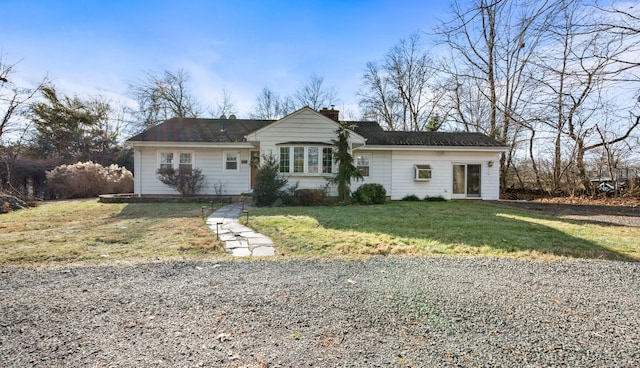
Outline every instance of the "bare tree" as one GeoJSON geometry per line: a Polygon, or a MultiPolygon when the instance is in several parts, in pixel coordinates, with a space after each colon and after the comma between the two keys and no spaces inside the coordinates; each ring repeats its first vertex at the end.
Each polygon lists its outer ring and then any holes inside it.
{"type": "Polygon", "coordinates": [[[547,111],[555,111],[555,117],[544,122],[552,129],[554,136],[554,151],[552,180],[554,188],[561,187],[564,173],[572,171],[564,165],[563,148],[571,144],[575,153],[575,166],[576,180],[564,178],[567,182],[576,182],[586,190],[591,190],[591,182],[586,169],[585,157],[586,153],[597,148],[609,146],[627,139],[640,123],[637,119],[633,119],[627,124],[622,123],[623,119],[617,124],[607,124],[609,131],[603,132],[605,122],[618,111],[628,111],[632,97],[621,98],[620,91],[626,88],[630,88],[638,82],[635,72],[640,64],[629,60],[640,51],[640,35],[626,32],[611,32],[611,28],[603,28],[602,12],[598,13],[597,8],[587,8],[580,1],[567,0],[562,2],[562,7],[550,33],[554,47],[550,47],[541,61],[545,69],[544,78],[541,79],[545,87],[542,96],[549,96],[545,99],[547,111]]]}
{"type": "Polygon", "coordinates": [[[265,87],[261,92],[256,99],[256,103],[254,108],[254,112],[250,116],[255,119],[273,120],[278,119],[294,111],[295,110],[293,101],[288,97],[282,97],[273,91],[265,87]]]}
{"type": "Polygon", "coordinates": [[[464,8],[457,1],[453,3],[452,20],[441,24],[437,31],[452,53],[443,65],[455,82],[455,87],[450,89],[453,96],[448,99],[455,116],[453,120],[462,122],[465,129],[475,128],[504,143],[510,148],[501,158],[501,187],[505,189],[507,173],[512,164],[514,155],[520,144],[527,141],[523,136],[528,130],[522,127],[534,125],[531,102],[535,100],[537,87],[536,70],[533,59],[537,52],[542,46],[543,36],[556,3],[549,1],[533,1],[477,0],[464,8]]]}
{"type": "Polygon", "coordinates": [[[312,74],[294,94],[294,99],[299,109],[304,106],[308,106],[315,110],[318,110],[322,108],[336,103],[337,90],[332,87],[324,87],[324,77],[312,74]]]}
{"type": "Polygon", "coordinates": [[[222,91],[223,95],[216,103],[216,108],[211,111],[212,115],[216,117],[221,116],[229,116],[236,113],[235,109],[235,105],[232,98],[231,94],[225,87],[222,91]]]}
{"type": "Polygon", "coordinates": [[[402,40],[389,50],[381,64],[374,62],[368,62],[363,77],[363,88],[360,94],[360,106],[366,117],[380,120],[388,130],[410,130],[414,131],[437,130],[442,122],[442,115],[439,109],[441,100],[445,94],[443,89],[435,85],[437,78],[437,72],[429,55],[423,48],[419,34],[415,33],[408,38],[402,40]]]}
{"type": "Polygon", "coordinates": [[[187,87],[190,77],[186,71],[181,69],[176,72],[165,71],[160,74],[147,73],[143,78],[130,84],[129,88],[130,94],[138,103],[138,108],[134,113],[135,118],[137,119],[142,129],[157,125],[161,121],[174,117],[197,117],[201,112],[201,108],[199,103],[195,97],[191,95],[187,87]]]}
{"type": "Polygon", "coordinates": [[[25,147],[24,143],[29,131],[30,125],[29,121],[26,117],[30,104],[36,97],[41,89],[49,80],[45,77],[33,87],[22,87],[17,85],[13,80],[15,74],[16,63],[11,64],[3,61],[2,55],[0,55],[0,162],[2,166],[0,168],[0,191],[5,187],[11,187],[13,182],[12,174],[15,170],[16,163],[19,157],[22,153],[25,147]]]}
{"type": "Polygon", "coordinates": [[[40,90],[47,82],[48,78],[44,78],[33,87],[21,87],[16,85],[12,80],[16,65],[7,63],[2,60],[2,55],[0,55],[0,144],[9,139],[8,135],[25,129],[24,123],[26,123],[25,114],[28,110],[29,104],[37,95],[40,90]]]}

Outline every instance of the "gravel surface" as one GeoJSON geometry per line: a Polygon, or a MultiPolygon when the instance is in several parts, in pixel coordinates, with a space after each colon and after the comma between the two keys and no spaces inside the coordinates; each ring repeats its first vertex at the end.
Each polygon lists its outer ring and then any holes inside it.
{"type": "Polygon", "coordinates": [[[640,367],[640,263],[572,260],[541,261],[483,258],[403,258],[381,257],[363,261],[265,261],[183,262],[44,270],[0,269],[0,367],[46,366],[217,367],[427,367],[432,366],[583,367],[640,367]]]}

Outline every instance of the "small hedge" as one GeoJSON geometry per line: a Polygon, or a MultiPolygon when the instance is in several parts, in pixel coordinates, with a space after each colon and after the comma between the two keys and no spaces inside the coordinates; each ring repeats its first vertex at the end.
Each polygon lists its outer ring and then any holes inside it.
{"type": "Polygon", "coordinates": [[[443,202],[447,201],[443,196],[439,195],[440,196],[426,196],[424,199],[425,201],[430,202],[443,202]]]}
{"type": "Polygon", "coordinates": [[[357,190],[353,192],[352,196],[354,200],[361,204],[369,205],[372,204],[384,204],[386,200],[386,190],[381,184],[373,183],[367,183],[360,186],[357,190]]]}
{"type": "Polygon", "coordinates": [[[402,198],[401,200],[404,201],[421,201],[421,200],[417,195],[413,194],[412,195],[408,195],[402,198]]]}
{"type": "Polygon", "coordinates": [[[294,193],[296,200],[303,206],[308,206],[321,205],[325,203],[325,199],[326,195],[325,191],[321,189],[297,189],[294,193]]]}

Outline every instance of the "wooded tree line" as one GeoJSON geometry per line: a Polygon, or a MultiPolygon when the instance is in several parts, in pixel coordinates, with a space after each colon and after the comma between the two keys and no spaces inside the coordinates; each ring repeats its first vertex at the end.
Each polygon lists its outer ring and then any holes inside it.
{"type": "MultiPolygon", "coordinates": [[[[570,0],[476,0],[472,2],[452,1],[450,17],[433,29],[410,35],[389,48],[387,53],[363,66],[362,83],[358,96],[360,112],[350,112],[362,120],[376,120],[387,130],[434,131],[438,130],[482,132],[504,143],[509,148],[500,161],[502,190],[513,187],[570,193],[591,189],[592,170],[604,177],[613,177],[621,166],[637,166],[639,117],[640,13],[635,7],[570,0]]],[[[131,81],[127,95],[136,102],[136,107],[126,107],[123,102],[109,100],[103,96],[68,96],[60,93],[46,77],[34,86],[14,85],[15,65],[0,59],[0,176],[2,189],[24,190],[27,179],[37,182],[43,178],[44,172],[60,164],[91,160],[104,164],[117,163],[132,169],[132,153],[121,142],[133,134],[171,117],[204,117],[237,114],[231,93],[223,89],[223,97],[213,106],[204,106],[189,89],[190,75],[184,70],[145,73],[139,80],[131,81]]],[[[305,105],[317,109],[338,103],[338,89],[325,85],[323,76],[313,74],[292,93],[286,94],[265,87],[257,96],[253,109],[244,116],[257,119],[277,119],[305,105]]]]}

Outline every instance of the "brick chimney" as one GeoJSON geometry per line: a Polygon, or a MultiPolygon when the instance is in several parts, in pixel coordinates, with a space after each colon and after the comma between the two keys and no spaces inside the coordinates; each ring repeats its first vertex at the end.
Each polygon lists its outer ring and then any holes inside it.
{"type": "Polygon", "coordinates": [[[331,105],[331,110],[326,107],[323,108],[318,112],[325,116],[337,122],[339,121],[339,110],[335,110],[333,105],[331,105]]]}

